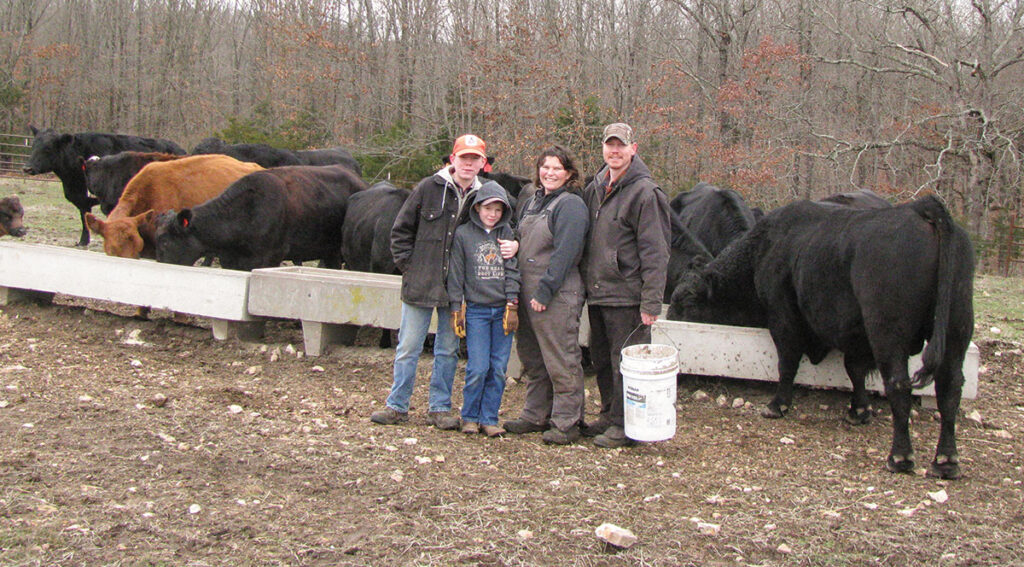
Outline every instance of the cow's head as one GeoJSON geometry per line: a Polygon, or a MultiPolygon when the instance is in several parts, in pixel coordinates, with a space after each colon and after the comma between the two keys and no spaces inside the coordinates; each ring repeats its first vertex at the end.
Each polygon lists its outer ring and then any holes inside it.
{"type": "Polygon", "coordinates": [[[671,296],[667,319],[714,324],[751,327],[767,327],[767,317],[756,298],[756,292],[752,289],[738,296],[723,280],[723,276],[716,269],[714,262],[702,267],[700,258],[694,260],[693,269],[687,271],[679,280],[671,296]]]}
{"type": "Polygon", "coordinates": [[[201,242],[194,232],[192,225],[193,216],[191,209],[184,209],[178,212],[171,210],[164,213],[157,218],[155,232],[156,259],[160,262],[182,265],[192,265],[206,252],[201,242]]]}
{"type": "Polygon", "coordinates": [[[21,237],[26,234],[27,228],[23,226],[23,222],[24,210],[17,196],[10,196],[0,200],[0,236],[9,235],[16,237],[21,237]]]}
{"type": "Polygon", "coordinates": [[[74,136],[70,134],[62,134],[50,128],[39,130],[30,125],[29,127],[34,137],[32,144],[32,152],[28,160],[23,168],[23,172],[30,175],[34,175],[81,166],[74,152],[74,136]]]}
{"type": "Polygon", "coordinates": [[[103,237],[104,250],[107,255],[128,258],[140,258],[145,247],[145,241],[143,234],[150,231],[155,214],[152,209],[136,216],[104,221],[89,213],[85,215],[87,225],[94,233],[103,237]]]}

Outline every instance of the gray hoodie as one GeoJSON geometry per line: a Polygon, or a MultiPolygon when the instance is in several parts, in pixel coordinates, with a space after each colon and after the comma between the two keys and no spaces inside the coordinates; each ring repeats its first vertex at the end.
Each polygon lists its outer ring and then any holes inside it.
{"type": "Polygon", "coordinates": [[[460,309],[463,301],[494,307],[498,307],[517,298],[519,293],[520,279],[516,257],[508,259],[502,259],[497,239],[510,240],[516,238],[510,225],[511,209],[506,191],[495,181],[486,181],[476,193],[473,207],[469,213],[469,220],[456,229],[453,241],[447,280],[447,289],[452,311],[460,309]],[[485,229],[475,205],[497,197],[503,205],[503,216],[489,232],[485,229]]]}

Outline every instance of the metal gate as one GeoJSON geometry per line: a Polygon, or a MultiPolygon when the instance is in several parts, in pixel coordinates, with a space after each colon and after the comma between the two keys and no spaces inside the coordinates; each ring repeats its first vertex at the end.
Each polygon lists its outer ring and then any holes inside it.
{"type": "Polygon", "coordinates": [[[1024,226],[1020,226],[1020,221],[1017,217],[1017,213],[1013,212],[1009,217],[1005,236],[1001,237],[1001,242],[996,243],[997,253],[997,268],[998,274],[1005,277],[1014,274],[1014,264],[1024,264],[1024,226]]]}
{"type": "Polygon", "coordinates": [[[32,137],[28,136],[12,134],[0,134],[0,176],[8,176],[23,175],[22,170],[31,152],[32,137]]]}

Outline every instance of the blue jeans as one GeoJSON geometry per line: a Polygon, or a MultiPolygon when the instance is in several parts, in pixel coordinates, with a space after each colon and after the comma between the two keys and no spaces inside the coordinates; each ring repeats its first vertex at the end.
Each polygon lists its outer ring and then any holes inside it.
{"type": "MultiPolygon", "coordinates": [[[[418,362],[429,327],[434,308],[417,307],[402,302],[402,315],[394,364],[392,388],[385,405],[403,413],[408,412],[410,400],[413,390],[418,362]]],[[[437,309],[438,321],[434,347],[434,356],[429,393],[429,412],[451,411],[451,395],[457,363],[457,353],[459,342],[451,326],[451,313],[446,306],[437,309]]]]}
{"type": "Polygon", "coordinates": [[[484,425],[497,425],[499,411],[506,382],[506,371],[514,334],[504,334],[502,321],[505,309],[504,305],[496,308],[467,302],[466,319],[466,336],[468,356],[461,418],[465,422],[474,422],[484,425]]]}

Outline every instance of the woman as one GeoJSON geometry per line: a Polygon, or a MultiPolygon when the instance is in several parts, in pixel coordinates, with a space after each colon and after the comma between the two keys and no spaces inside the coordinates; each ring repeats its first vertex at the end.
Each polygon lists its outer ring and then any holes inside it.
{"type": "Polygon", "coordinates": [[[519,418],[505,423],[506,432],[518,434],[543,431],[544,442],[564,445],[579,440],[584,404],[583,375],[578,337],[584,290],[579,270],[589,222],[588,209],[579,194],[579,173],[567,149],[557,145],[544,149],[537,160],[535,178],[536,191],[522,207],[518,224],[520,234],[519,265],[522,282],[520,290],[520,325],[518,335],[518,354],[528,378],[525,405],[519,418]]]}

